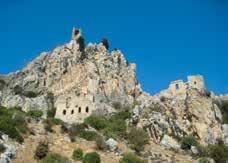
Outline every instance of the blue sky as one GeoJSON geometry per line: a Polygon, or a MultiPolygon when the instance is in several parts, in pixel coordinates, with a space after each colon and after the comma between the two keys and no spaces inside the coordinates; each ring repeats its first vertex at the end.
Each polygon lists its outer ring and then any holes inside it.
{"type": "Polygon", "coordinates": [[[72,26],[81,27],[87,42],[98,42],[104,37],[108,38],[112,48],[118,48],[123,52],[129,61],[137,63],[137,76],[142,85],[143,89],[152,94],[153,94],[167,87],[170,81],[177,79],[186,79],[187,75],[192,74],[200,74],[204,75],[208,88],[218,94],[223,93],[228,93],[228,71],[227,67],[228,59],[228,1],[224,0],[137,0],[118,0],[112,1],[102,0],[88,1],[66,0],[62,1],[56,0],[14,0],[6,1],[2,0],[0,4],[0,73],[5,74],[17,70],[21,68],[43,51],[48,51],[59,45],[69,42],[72,26]]]}

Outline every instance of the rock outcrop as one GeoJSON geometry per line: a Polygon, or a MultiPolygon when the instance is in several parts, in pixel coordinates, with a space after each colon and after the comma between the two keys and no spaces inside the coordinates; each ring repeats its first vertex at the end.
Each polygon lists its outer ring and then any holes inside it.
{"type": "MultiPolygon", "coordinates": [[[[106,113],[113,112],[112,107],[112,103],[116,102],[120,102],[124,104],[128,103],[132,103],[135,99],[139,97],[142,92],[140,85],[137,80],[135,72],[136,66],[135,64],[129,64],[122,54],[119,50],[108,51],[102,43],[98,44],[88,44],[82,52],[80,48],[80,44],[77,39],[81,37],[81,31],[74,29],[72,35],[72,40],[68,43],[62,46],[57,47],[50,52],[43,52],[34,60],[26,66],[23,70],[1,77],[2,84],[0,91],[0,105],[9,107],[20,106],[25,111],[33,109],[41,109],[45,111],[51,107],[50,100],[47,100],[47,95],[51,93],[54,97],[53,104],[57,109],[60,107],[61,115],[64,109],[75,107],[78,104],[77,109],[87,105],[91,105],[90,110],[97,111],[97,109],[101,109],[100,113],[106,113]]],[[[80,119],[72,119],[72,121],[76,121],[80,119]]],[[[82,120],[85,115],[81,114],[82,120]]],[[[61,118],[63,115],[57,117],[61,118]]]]}

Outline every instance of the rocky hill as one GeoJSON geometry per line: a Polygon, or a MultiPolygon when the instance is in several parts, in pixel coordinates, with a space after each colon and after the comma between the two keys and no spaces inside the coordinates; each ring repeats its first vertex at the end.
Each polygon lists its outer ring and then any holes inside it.
{"type": "MultiPolygon", "coordinates": [[[[84,150],[91,151],[85,145],[85,135],[81,136],[84,139],[80,139],[73,143],[72,137],[80,135],[80,132],[95,132],[103,136],[106,141],[111,140],[119,145],[110,153],[98,151],[101,155],[102,162],[117,162],[125,152],[136,152],[141,158],[151,162],[196,162],[199,156],[211,157],[217,162],[216,158],[213,157],[202,150],[203,146],[215,145],[223,141],[227,146],[228,142],[228,129],[227,120],[228,110],[226,105],[228,100],[227,96],[217,96],[207,90],[202,76],[190,76],[186,84],[181,80],[172,82],[168,88],[153,96],[151,96],[142,90],[136,76],[136,65],[128,63],[121,51],[116,49],[109,52],[108,40],[104,39],[100,44],[91,44],[85,45],[81,30],[73,29],[70,42],[54,49],[50,52],[41,53],[38,57],[21,70],[4,76],[0,76],[0,105],[9,108],[21,108],[20,112],[20,116],[24,115],[26,112],[33,116],[32,120],[25,115],[27,126],[32,136],[25,132],[22,134],[25,139],[24,146],[14,142],[15,136],[11,136],[5,126],[0,126],[1,139],[0,144],[5,144],[7,148],[6,152],[1,154],[0,162],[6,163],[10,159],[11,155],[16,155],[15,163],[25,162],[23,161],[36,162],[30,154],[35,152],[36,146],[43,140],[48,139],[51,146],[51,151],[69,157],[73,150],[78,146],[83,146],[84,150]],[[145,148],[132,147],[132,144],[140,147],[143,139],[141,136],[145,130],[149,138],[147,141],[145,148]],[[62,127],[68,134],[59,132],[59,123],[54,127],[55,132],[51,129],[53,120],[61,120],[62,127]],[[74,124],[80,125],[83,121],[87,126],[85,131],[81,130],[75,133],[72,127],[76,130],[74,124]],[[42,117],[35,117],[35,123],[33,112],[38,110],[43,113],[42,117]],[[136,128],[134,135],[135,142],[132,142],[130,137],[132,128],[136,128]],[[64,141],[66,151],[62,153],[59,149],[64,141]],[[54,115],[50,118],[48,113],[54,109],[54,115]],[[30,157],[22,158],[29,153],[30,157]],[[145,129],[143,131],[137,130],[142,128],[145,129]],[[7,134],[14,139],[9,139],[7,134]],[[138,141],[141,143],[133,144],[138,141]],[[110,157],[114,157],[110,161],[110,157]],[[50,140],[55,139],[55,142],[50,140]]],[[[17,119],[17,112],[9,113],[2,106],[2,113],[13,120],[17,119]]],[[[22,128],[16,125],[16,131],[22,128]]],[[[91,146],[92,150],[98,150],[91,146]]],[[[227,150],[225,146],[223,150],[227,150]]]]}

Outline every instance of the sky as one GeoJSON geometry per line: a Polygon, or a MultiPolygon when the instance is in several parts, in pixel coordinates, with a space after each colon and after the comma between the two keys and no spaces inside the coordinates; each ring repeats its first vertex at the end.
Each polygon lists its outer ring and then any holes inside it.
{"type": "Polygon", "coordinates": [[[154,94],[166,88],[171,81],[179,79],[186,79],[188,75],[200,74],[204,76],[208,88],[217,94],[228,93],[228,1],[225,0],[127,0],[65,0],[0,0],[0,74],[6,74],[20,69],[37,56],[44,51],[49,51],[58,46],[68,42],[71,36],[71,31],[73,27],[78,27],[82,29],[86,42],[98,42],[104,37],[108,38],[110,43],[111,49],[117,48],[121,50],[129,61],[137,64],[137,77],[141,84],[143,89],[151,94],[154,94]]]}

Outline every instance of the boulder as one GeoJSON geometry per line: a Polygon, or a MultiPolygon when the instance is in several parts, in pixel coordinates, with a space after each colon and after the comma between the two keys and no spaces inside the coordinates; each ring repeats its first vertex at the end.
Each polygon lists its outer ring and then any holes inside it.
{"type": "Polygon", "coordinates": [[[177,141],[173,138],[167,135],[164,135],[164,136],[161,141],[160,144],[164,146],[169,149],[179,149],[180,147],[180,146],[177,141]]]}
{"type": "Polygon", "coordinates": [[[115,151],[116,150],[118,146],[118,142],[111,138],[107,140],[106,143],[107,146],[110,151],[115,151]]]}
{"type": "Polygon", "coordinates": [[[199,153],[199,151],[197,147],[195,146],[191,146],[191,151],[194,155],[198,155],[199,153]]]}

